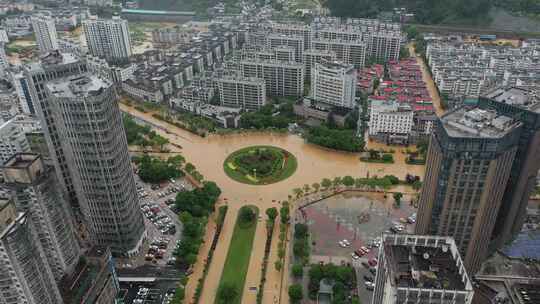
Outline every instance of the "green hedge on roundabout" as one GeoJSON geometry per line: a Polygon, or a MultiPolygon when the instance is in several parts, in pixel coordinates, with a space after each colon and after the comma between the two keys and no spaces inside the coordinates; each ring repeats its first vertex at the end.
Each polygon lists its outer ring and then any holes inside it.
{"type": "Polygon", "coordinates": [[[253,185],[266,185],[278,182],[290,177],[296,170],[297,166],[297,161],[295,156],[286,150],[272,146],[251,146],[236,151],[229,155],[223,164],[224,170],[229,177],[234,180],[243,183],[253,185]]]}

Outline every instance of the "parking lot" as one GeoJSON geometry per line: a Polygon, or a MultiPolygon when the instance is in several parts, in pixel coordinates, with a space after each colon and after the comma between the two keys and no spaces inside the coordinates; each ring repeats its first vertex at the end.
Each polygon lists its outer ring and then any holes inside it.
{"type": "Polygon", "coordinates": [[[156,282],[146,283],[142,282],[140,283],[134,282],[130,283],[120,282],[120,293],[123,297],[124,303],[129,304],[169,304],[174,294],[177,282],[169,281],[154,281],[156,282]]]}
{"type": "Polygon", "coordinates": [[[312,243],[310,259],[312,263],[332,263],[336,264],[351,263],[357,272],[358,292],[362,303],[370,303],[373,288],[369,282],[374,280],[381,234],[385,232],[404,233],[414,231],[414,224],[416,217],[416,210],[408,204],[409,198],[405,197],[399,208],[395,208],[392,195],[389,195],[385,198],[383,193],[372,193],[350,192],[337,195],[323,200],[298,211],[296,217],[299,222],[304,222],[308,224],[312,243]]]}
{"type": "Polygon", "coordinates": [[[173,252],[180,241],[180,237],[182,230],[182,225],[175,211],[174,212],[176,194],[181,191],[189,191],[193,189],[193,185],[183,178],[176,180],[172,180],[156,185],[147,184],[137,179],[137,190],[140,198],[141,208],[145,219],[148,237],[148,246],[145,250],[144,259],[147,263],[152,263],[160,265],[168,264],[174,265],[174,259],[173,252]]]}

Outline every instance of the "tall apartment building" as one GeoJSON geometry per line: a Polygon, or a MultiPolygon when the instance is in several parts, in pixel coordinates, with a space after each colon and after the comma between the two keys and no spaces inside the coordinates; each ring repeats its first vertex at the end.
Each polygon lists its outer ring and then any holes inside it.
{"type": "Polygon", "coordinates": [[[286,46],[294,48],[295,52],[295,57],[294,61],[302,62],[301,61],[303,57],[304,45],[304,38],[301,36],[293,36],[281,34],[269,34],[267,37],[267,48],[272,49],[281,46],[286,46]]]}
{"type": "Polygon", "coordinates": [[[94,16],[89,19],[83,21],[83,27],[89,51],[92,56],[103,58],[112,63],[123,63],[127,62],[132,53],[131,41],[129,33],[128,24],[127,20],[123,20],[118,16],[113,16],[112,19],[99,19],[94,16]]]}
{"type": "Polygon", "coordinates": [[[48,94],[52,117],[56,122],[57,133],[64,150],[68,152],[65,156],[73,181],[82,213],[94,243],[99,246],[109,246],[112,252],[118,255],[131,256],[137,254],[146,235],[143,218],[141,213],[123,125],[121,113],[118,106],[115,88],[110,82],[93,75],[83,74],[61,78],[47,83],[45,87],[48,94]]]}
{"type": "Polygon", "coordinates": [[[302,63],[294,62],[289,62],[273,60],[240,60],[240,66],[243,77],[262,78],[266,85],[266,94],[273,96],[287,96],[298,97],[304,95],[304,67],[302,63]]]}
{"type": "Polygon", "coordinates": [[[540,89],[505,88],[492,91],[479,99],[479,107],[493,109],[502,115],[508,116],[523,123],[523,130],[520,134],[516,155],[505,190],[501,207],[492,237],[494,248],[499,248],[504,244],[515,237],[521,230],[526,217],[526,213],[529,197],[536,184],[536,178],[540,165],[540,89]]]}
{"type": "Polygon", "coordinates": [[[37,231],[25,213],[17,213],[13,204],[10,200],[0,199],[0,253],[0,272],[1,276],[0,285],[0,302],[7,304],[62,304],[63,302],[61,297],[52,272],[49,267],[46,260],[45,255],[40,243],[36,237],[37,231]]]}
{"type": "Polygon", "coordinates": [[[445,115],[437,122],[430,143],[423,189],[419,201],[418,217],[415,230],[416,234],[433,234],[453,237],[463,257],[468,271],[474,274],[480,267],[481,263],[488,255],[491,238],[499,210],[517,151],[522,127],[522,123],[496,111],[477,108],[471,110],[461,108],[445,115]]]}
{"type": "Polygon", "coordinates": [[[45,84],[48,82],[58,78],[70,75],[77,75],[87,71],[87,67],[85,63],[72,54],[53,51],[46,55],[41,57],[39,63],[34,63],[24,66],[24,73],[32,101],[35,111],[41,122],[47,143],[48,149],[61,185],[68,195],[74,212],[78,214],[78,202],[64,150],[60,142],[57,123],[52,116],[51,104],[48,98],[48,93],[45,89],[45,84]]]}
{"type": "Polygon", "coordinates": [[[356,69],[350,64],[345,64],[337,61],[335,62],[331,62],[315,63],[311,77],[311,93],[313,98],[317,101],[339,107],[350,108],[354,108],[355,104],[356,82],[357,78],[356,69]]]}
{"type": "Polygon", "coordinates": [[[14,154],[22,152],[30,152],[30,146],[26,137],[23,131],[16,123],[16,119],[14,118],[1,124],[0,125],[0,164],[2,164],[12,157],[14,154]]]}
{"type": "Polygon", "coordinates": [[[72,216],[69,205],[58,183],[53,167],[45,165],[39,155],[28,153],[18,153],[3,164],[2,169],[5,180],[5,186],[11,190],[17,210],[21,212],[25,212],[38,232],[38,237],[50,267],[57,282],[65,275],[72,273],[80,257],[80,248],[77,240],[72,216]]]}
{"type": "Polygon", "coordinates": [[[414,125],[414,112],[409,104],[404,103],[402,104],[396,101],[390,100],[370,100],[371,108],[369,126],[369,137],[379,141],[387,143],[406,144],[409,142],[412,129],[414,125]]]}
{"type": "Polygon", "coordinates": [[[332,52],[336,54],[336,59],[345,63],[353,64],[357,69],[362,68],[365,64],[366,59],[367,55],[367,45],[364,41],[360,40],[343,40],[335,39],[313,38],[311,41],[311,49],[322,51],[332,52]]]}
{"type": "Polygon", "coordinates": [[[9,66],[9,63],[7,55],[5,51],[5,44],[4,42],[0,42],[0,77],[4,77],[7,75],[9,66]]]}
{"type": "Polygon", "coordinates": [[[45,53],[49,51],[59,49],[57,34],[54,20],[51,16],[41,15],[34,15],[31,19],[33,30],[35,35],[39,50],[41,53],[45,53]]]}
{"type": "Polygon", "coordinates": [[[223,106],[241,108],[245,110],[257,110],[266,104],[266,87],[264,79],[260,78],[249,78],[238,76],[225,76],[214,79],[219,92],[220,104],[223,106]]]}
{"type": "Polygon", "coordinates": [[[299,36],[303,38],[303,43],[304,49],[308,49],[310,47],[311,43],[312,30],[310,26],[305,24],[291,23],[272,23],[270,26],[270,31],[274,33],[289,36],[299,36]]]}
{"type": "Polygon", "coordinates": [[[12,82],[19,100],[19,110],[23,113],[33,115],[35,115],[35,108],[33,104],[28,85],[28,82],[24,75],[22,72],[12,73],[12,82]]]}
{"type": "Polygon", "coordinates": [[[399,55],[400,51],[402,35],[401,36],[401,31],[394,31],[381,30],[370,33],[368,40],[368,51],[369,57],[374,58],[381,60],[393,60],[395,61],[399,59],[399,55]]]}
{"type": "Polygon", "coordinates": [[[465,268],[454,240],[450,237],[427,236],[400,234],[383,234],[378,259],[378,263],[375,281],[375,287],[371,304],[389,304],[406,303],[429,304],[471,304],[474,295],[473,286],[465,268]]]}
{"type": "Polygon", "coordinates": [[[326,61],[336,61],[336,54],[332,51],[321,50],[311,49],[306,49],[303,54],[303,59],[302,61],[305,67],[305,78],[311,80],[311,71],[316,63],[322,63],[326,61]]]}

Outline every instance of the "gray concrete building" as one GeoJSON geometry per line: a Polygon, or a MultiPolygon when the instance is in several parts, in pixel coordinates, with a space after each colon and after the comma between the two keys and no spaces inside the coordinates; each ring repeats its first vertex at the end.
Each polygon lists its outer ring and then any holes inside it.
{"type": "Polygon", "coordinates": [[[28,153],[17,153],[2,166],[6,187],[11,190],[16,207],[19,212],[26,212],[33,225],[38,231],[38,238],[44,251],[49,265],[57,282],[65,275],[72,273],[80,257],[80,248],[77,238],[70,207],[58,182],[53,167],[45,165],[39,155],[28,153]]]}
{"type": "Polygon", "coordinates": [[[264,79],[260,78],[249,78],[238,76],[229,75],[220,77],[214,80],[218,89],[220,104],[223,106],[241,108],[245,110],[257,110],[266,104],[266,87],[264,79]]]}
{"type": "Polygon", "coordinates": [[[38,46],[40,52],[43,53],[53,50],[59,49],[57,34],[54,20],[51,16],[38,14],[31,17],[31,21],[33,30],[35,35],[38,46]]]}
{"type": "Polygon", "coordinates": [[[80,208],[94,244],[101,246],[110,246],[112,252],[117,255],[130,256],[138,254],[146,234],[142,215],[140,209],[123,126],[121,113],[118,106],[116,91],[111,83],[94,75],[82,74],[58,79],[44,84],[48,93],[52,116],[55,121],[62,148],[69,153],[65,155],[79,201],[80,208]]]}
{"type": "Polygon", "coordinates": [[[316,63],[312,71],[311,80],[311,96],[317,101],[339,107],[352,109],[355,105],[355,100],[357,73],[352,64],[346,64],[336,61],[334,62],[328,62],[316,63]]]}
{"type": "Polygon", "coordinates": [[[83,29],[86,39],[89,52],[92,56],[103,58],[112,63],[122,63],[127,62],[132,54],[131,41],[127,20],[123,20],[118,16],[113,16],[112,19],[99,19],[93,16],[91,18],[83,21],[83,29]]]}
{"type": "Polygon", "coordinates": [[[0,302],[4,304],[62,304],[63,302],[52,272],[47,263],[41,244],[36,237],[37,233],[26,213],[17,213],[11,200],[0,199],[0,253],[0,291],[0,302]]]}
{"type": "Polygon", "coordinates": [[[474,295],[473,286],[468,275],[454,240],[450,237],[398,234],[383,234],[378,257],[378,263],[375,281],[375,289],[373,293],[372,304],[399,304],[406,303],[429,304],[471,304],[474,295]]]}

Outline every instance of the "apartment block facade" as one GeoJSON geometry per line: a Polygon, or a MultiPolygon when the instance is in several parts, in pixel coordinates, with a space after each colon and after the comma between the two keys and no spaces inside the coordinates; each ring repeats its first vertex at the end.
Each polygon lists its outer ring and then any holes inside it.
{"type": "Polygon", "coordinates": [[[240,65],[243,78],[244,77],[251,77],[264,79],[266,86],[266,94],[272,96],[281,96],[298,97],[303,95],[304,91],[304,68],[303,64],[296,62],[289,62],[273,60],[241,60],[240,65]]]}
{"type": "Polygon", "coordinates": [[[103,58],[112,63],[124,63],[128,61],[132,54],[131,38],[130,37],[127,20],[123,20],[118,16],[113,16],[112,19],[100,19],[93,17],[83,21],[83,29],[86,39],[89,51],[91,55],[103,58]]]}
{"type": "Polygon", "coordinates": [[[240,108],[247,110],[257,110],[266,104],[266,85],[264,79],[260,78],[249,78],[237,76],[223,76],[214,80],[218,89],[220,102],[221,106],[240,108]]]}
{"type": "Polygon", "coordinates": [[[59,47],[58,43],[58,39],[54,20],[51,16],[43,15],[34,15],[31,19],[32,27],[35,35],[38,48],[41,53],[45,53],[52,50],[57,50],[59,47]]]}
{"type": "Polygon", "coordinates": [[[335,106],[352,109],[355,105],[356,82],[357,78],[356,69],[350,64],[345,64],[335,61],[337,62],[331,62],[315,63],[311,77],[311,93],[314,100],[335,106]]]}

